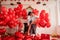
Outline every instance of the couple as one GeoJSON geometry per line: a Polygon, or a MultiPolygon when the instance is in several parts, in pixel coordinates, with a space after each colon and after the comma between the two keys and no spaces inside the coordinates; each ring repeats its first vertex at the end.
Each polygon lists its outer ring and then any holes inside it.
{"type": "Polygon", "coordinates": [[[33,12],[29,12],[28,15],[27,21],[29,22],[25,23],[24,24],[25,28],[24,26],[24,33],[28,33],[28,35],[32,35],[36,33],[36,21],[35,21],[37,17],[35,16],[33,12]]]}

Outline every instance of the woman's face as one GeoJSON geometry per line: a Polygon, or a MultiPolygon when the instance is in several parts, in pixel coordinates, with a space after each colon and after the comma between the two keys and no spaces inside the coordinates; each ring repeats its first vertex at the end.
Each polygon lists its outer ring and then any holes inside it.
{"type": "Polygon", "coordinates": [[[31,16],[34,16],[33,12],[32,14],[31,12],[31,16]]]}

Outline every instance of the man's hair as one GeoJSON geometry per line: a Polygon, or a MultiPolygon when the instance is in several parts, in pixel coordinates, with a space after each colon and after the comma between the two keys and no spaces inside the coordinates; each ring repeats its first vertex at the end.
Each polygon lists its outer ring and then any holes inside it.
{"type": "Polygon", "coordinates": [[[28,15],[31,15],[32,12],[28,12],[28,15]]]}

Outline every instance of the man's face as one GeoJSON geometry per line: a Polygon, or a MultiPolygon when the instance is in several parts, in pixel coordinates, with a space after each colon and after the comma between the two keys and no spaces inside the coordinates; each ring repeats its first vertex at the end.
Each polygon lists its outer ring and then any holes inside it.
{"type": "Polygon", "coordinates": [[[34,16],[34,13],[31,13],[31,16],[34,16]]]}

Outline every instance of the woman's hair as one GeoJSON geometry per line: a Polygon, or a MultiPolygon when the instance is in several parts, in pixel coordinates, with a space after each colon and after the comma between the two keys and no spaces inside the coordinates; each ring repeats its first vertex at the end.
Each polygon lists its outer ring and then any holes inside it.
{"type": "Polygon", "coordinates": [[[28,12],[29,17],[32,13],[33,12],[28,12]]]}

